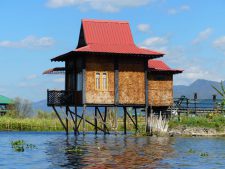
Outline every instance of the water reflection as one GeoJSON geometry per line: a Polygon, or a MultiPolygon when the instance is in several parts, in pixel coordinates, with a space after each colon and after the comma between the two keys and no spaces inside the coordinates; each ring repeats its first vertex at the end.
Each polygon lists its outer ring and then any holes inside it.
{"type": "Polygon", "coordinates": [[[47,150],[46,152],[48,160],[52,162],[50,168],[63,168],[61,167],[70,168],[133,168],[155,168],[159,166],[159,162],[163,157],[167,156],[172,152],[171,143],[173,141],[171,138],[163,137],[156,138],[150,137],[137,137],[129,135],[128,136],[120,135],[97,135],[89,134],[84,136],[82,135],[75,137],[71,136],[65,139],[59,138],[48,142],[47,150]],[[72,148],[70,147],[78,147],[80,151],[74,151],[68,152],[67,150],[72,148]]]}

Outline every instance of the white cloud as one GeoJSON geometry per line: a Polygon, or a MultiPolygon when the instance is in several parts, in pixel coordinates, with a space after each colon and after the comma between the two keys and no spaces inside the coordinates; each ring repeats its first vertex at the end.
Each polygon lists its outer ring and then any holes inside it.
{"type": "Polygon", "coordinates": [[[190,10],[190,6],[188,5],[184,5],[180,6],[180,8],[181,11],[186,11],[190,10]]]}
{"type": "Polygon", "coordinates": [[[223,37],[218,38],[213,42],[213,46],[221,51],[225,54],[225,36],[221,36],[223,37]]]}
{"type": "Polygon", "coordinates": [[[35,74],[32,74],[28,76],[24,79],[29,80],[35,79],[39,76],[35,74]]]}
{"type": "Polygon", "coordinates": [[[58,83],[64,83],[65,82],[65,78],[56,78],[58,79],[53,79],[53,82],[58,83]]]}
{"type": "Polygon", "coordinates": [[[173,15],[183,12],[188,11],[190,10],[190,6],[188,5],[182,5],[176,8],[172,8],[168,9],[167,13],[168,11],[168,14],[173,15]]]}
{"type": "Polygon", "coordinates": [[[108,12],[117,12],[121,10],[122,8],[131,7],[137,7],[146,5],[152,2],[157,1],[155,0],[115,0],[48,0],[47,2],[47,6],[51,8],[57,8],[69,6],[76,6],[83,10],[91,9],[99,11],[108,12]]]}
{"type": "Polygon", "coordinates": [[[192,43],[194,44],[198,44],[203,41],[209,38],[209,37],[212,33],[212,28],[206,28],[205,30],[201,31],[193,41],[192,43]]]}
{"type": "Polygon", "coordinates": [[[150,37],[152,38],[148,38],[143,41],[140,46],[144,48],[148,48],[152,50],[156,50],[166,52],[167,50],[167,46],[169,41],[167,37],[150,37]]]}
{"type": "Polygon", "coordinates": [[[0,41],[0,47],[17,48],[34,48],[45,47],[49,47],[53,45],[54,43],[54,39],[50,37],[39,37],[41,38],[34,36],[28,36],[23,39],[19,41],[11,41],[7,40],[3,41],[0,41]]]}
{"type": "Polygon", "coordinates": [[[145,33],[150,31],[150,25],[148,24],[139,24],[137,27],[139,31],[144,32],[145,33]]]}

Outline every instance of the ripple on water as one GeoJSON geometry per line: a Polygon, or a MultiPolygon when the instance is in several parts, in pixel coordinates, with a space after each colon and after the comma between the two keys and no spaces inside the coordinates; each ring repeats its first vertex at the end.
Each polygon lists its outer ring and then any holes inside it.
{"type": "Polygon", "coordinates": [[[94,134],[82,135],[75,137],[72,134],[67,138],[63,132],[0,132],[0,148],[1,152],[0,157],[0,169],[16,168],[34,169],[37,168],[52,168],[56,169],[61,168],[200,168],[222,168],[225,164],[225,153],[223,147],[225,147],[225,138],[188,138],[146,137],[136,137],[129,135],[126,136],[122,135],[101,135],[95,136],[94,134]],[[11,148],[10,141],[22,139],[26,142],[36,145],[38,149],[30,150],[20,153],[16,152],[11,148]],[[207,157],[204,153],[209,155],[207,157]]]}

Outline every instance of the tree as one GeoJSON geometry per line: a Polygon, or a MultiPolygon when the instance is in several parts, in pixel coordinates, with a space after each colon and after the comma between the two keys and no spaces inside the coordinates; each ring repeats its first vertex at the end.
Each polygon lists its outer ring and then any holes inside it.
{"type": "Polygon", "coordinates": [[[14,105],[13,112],[14,110],[16,114],[14,114],[18,117],[25,118],[25,117],[29,117],[31,115],[32,111],[32,104],[29,100],[25,99],[22,99],[18,97],[17,96],[14,100],[14,105]]]}

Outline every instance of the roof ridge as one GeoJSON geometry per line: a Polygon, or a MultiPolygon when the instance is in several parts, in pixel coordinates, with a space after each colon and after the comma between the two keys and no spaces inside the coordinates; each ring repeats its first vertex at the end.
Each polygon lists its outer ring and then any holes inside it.
{"type": "Polygon", "coordinates": [[[129,24],[129,22],[127,21],[111,20],[105,20],[91,19],[82,19],[82,22],[98,22],[103,23],[101,22],[108,23],[116,23],[129,24]]]}

